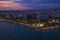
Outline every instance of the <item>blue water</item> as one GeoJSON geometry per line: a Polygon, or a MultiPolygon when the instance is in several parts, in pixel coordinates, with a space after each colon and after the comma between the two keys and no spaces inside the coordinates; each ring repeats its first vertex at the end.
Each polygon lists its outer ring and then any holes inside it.
{"type": "Polygon", "coordinates": [[[55,32],[55,30],[51,30],[47,32],[41,32],[43,31],[37,32],[33,32],[31,28],[28,27],[28,28],[24,26],[17,24],[10,23],[4,22],[0,22],[0,40],[59,40],[60,38],[60,30],[58,28],[55,32]]]}

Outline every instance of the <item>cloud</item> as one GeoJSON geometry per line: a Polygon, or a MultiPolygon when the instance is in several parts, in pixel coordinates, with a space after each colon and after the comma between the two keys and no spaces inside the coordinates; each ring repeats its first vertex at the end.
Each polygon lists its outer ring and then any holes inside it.
{"type": "Polygon", "coordinates": [[[9,1],[0,1],[0,10],[21,10],[32,9],[29,7],[25,6],[21,4],[16,3],[9,1]]]}
{"type": "Polygon", "coordinates": [[[60,3],[59,3],[60,1],[58,2],[58,0],[55,0],[55,1],[54,0],[0,0],[0,10],[7,10],[8,9],[8,10],[10,9],[11,10],[12,9],[12,10],[26,10],[26,9],[60,8],[60,3]],[[57,3],[58,2],[58,3],[57,3]]]}
{"type": "Polygon", "coordinates": [[[32,9],[38,9],[49,8],[60,8],[60,4],[24,4],[24,5],[32,7],[32,9]]]}
{"type": "Polygon", "coordinates": [[[33,6],[32,4],[32,8],[36,9],[47,9],[54,8],[52,9],[56,8],[60,8],[60,4],[38,4],[33,6]],[[34,7],[35,7],[36,8],[34,8],[34,7]]]}

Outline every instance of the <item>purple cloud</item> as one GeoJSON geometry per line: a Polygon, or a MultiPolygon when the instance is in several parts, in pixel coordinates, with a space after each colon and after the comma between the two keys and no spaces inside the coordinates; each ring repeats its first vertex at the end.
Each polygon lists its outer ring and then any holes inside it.
{"type": "Polygon", "coordinates": [[[19,9],[43,9],[43,8],[46,9],[47,8],[49,9],[49,8],[60,8],[60,3],[57,0],[55,0],[54,3],[53,0],[45,0],[45,1],[44,0],[0,0],[0,9],[5,9],[6,8],[6,9],[15,9],[15,10],[19,10],[19,9]],[[8,6],[8,7],[2,7],[2,5],[1,4],[3,4],[6,3],[4,6],[8,6]],[[8,4],[8,3],[11,4],[11,5],[5,5],[8,4]],[[1,1],[4,1],[4,2],[1,2],[1,1]],[[16,6],[19,6],[16,8],[16,6]],[[21,8],[21,6],[24,8],[21,8]],[[53,3],[51,3],[52,1],[53,3]],[[13,6],[14,4],[15,6],[13,6]],[[12,7],[15,7],[15,8],[12,7]],[[8,1],[8,2],[7,1],[8,1]],[[56,1],[57,1],[57,2],[56,1]],[[57,3],[58,2],[58,3],[57,3]],[[12,4],[13,4],[13,5],[12,4]],[[17,5],[16,4],[17,4],[17,5]],[[12,5],[12,6],[11,6],[12,5]]]}

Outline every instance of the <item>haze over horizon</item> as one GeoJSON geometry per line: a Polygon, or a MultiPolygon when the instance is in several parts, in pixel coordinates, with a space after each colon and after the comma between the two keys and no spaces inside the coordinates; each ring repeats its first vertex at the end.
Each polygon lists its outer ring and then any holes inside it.
{"type": "Polygon", "coordinates": [[[60,0],[0,0],[0,10],[24,10],[37,9],[51,9],[54,8],[52,9],[56,8],[54,9],[60,8],[60,0]]]}

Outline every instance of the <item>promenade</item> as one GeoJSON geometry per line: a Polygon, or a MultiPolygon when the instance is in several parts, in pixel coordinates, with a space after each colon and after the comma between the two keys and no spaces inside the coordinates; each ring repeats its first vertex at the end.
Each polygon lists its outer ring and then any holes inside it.
{"type": "Polygon", "coordinates": [[[37,27],[39,26],[35,26],[28,24],[26,24],[18,22],[11,20],[6,19],[4,18],[0,18],[0,22],[4,22],[13,23],[19,24],[24,26],[27,27],[31,28],[36,31],[45,30],[57,29],[59,29],[60,27],[58,26],[52,27],[54,26],[48,27],[39,27],[41,26],[37,27]]]}

